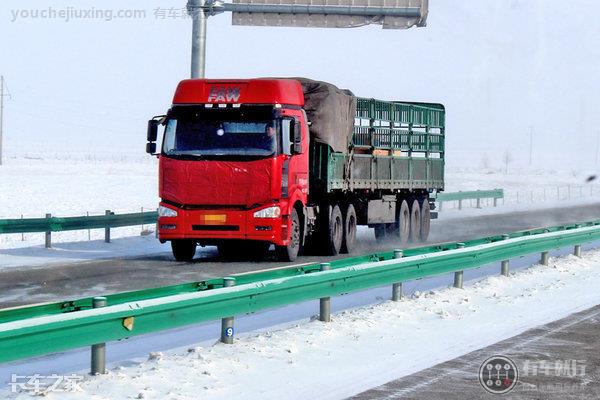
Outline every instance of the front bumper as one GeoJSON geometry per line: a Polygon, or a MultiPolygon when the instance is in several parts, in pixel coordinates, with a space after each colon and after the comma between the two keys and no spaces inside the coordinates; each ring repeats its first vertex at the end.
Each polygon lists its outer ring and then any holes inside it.
{"type": "Polygon", "coordinates": [[[178,215],[174,217],[158,217],[158,237],[162,241],[181,239],[197,239],[200,244],[210,244],[217,243],[222,240],[247,240],[266,241],[278,245],[287,245],[289,232],[287,224],[290,216],[284,214],[287,204],[281,203],[272,203],[248,210],[230,210],[226,209],[198,210],[191,210],[178,208],[162,203],[160,205],[176,210],[178,215]],[[279,206],[283,214],[277,218],[254,218],[254,212],[275,205],[279,206]]]}

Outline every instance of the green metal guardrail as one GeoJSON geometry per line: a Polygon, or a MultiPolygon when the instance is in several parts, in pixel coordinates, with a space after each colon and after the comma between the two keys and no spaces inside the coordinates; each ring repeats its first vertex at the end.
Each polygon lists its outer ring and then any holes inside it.
{"type": "Polygon", "coordinates": [[[442,203],[449,201],[458,201],[459,209],[462,209],[462,201],[465,200],[477,199],[477,208],[481,208],[481,199],[485,198],[489,198],[493,199],[493,204],[495,208],[497,205],[497,200],[504,197],[503,189],[494,189],[492,190],[461,191],[457,192],[441,192],[436,195],[436,199],[438,202],[440,211],[442,208],[442,203]]]}
{"type": "Polygon", "coordinates": [[[402,258],[394,258],[394,251],[340,260],[331,262],[331,271],[316,272],[322,267],[318,264],[291,267],[194,283],[107,296],[108,307],[91,309],[90,299],[3,310],[0,313],[0,362],[21,359],[173,328],[205,321],[258,311],[314,299],[324,298],[414,279],[455,272],[455,278],[465,270],[502,260],[504,274],[508,273],[508,260],[536,252],[542,252],[542,262],[547,262],[547,251],[557,248],[575,245],[575,254],[580,254],[580,244],[600,239],[600,220],[583,224],[544,228],[460,243],[445,244],[405,250],[402,258]],[[226,279],[237,281],[237,287],[223,287],[226,279]]]}
{"type": "Polygon", "coordinates": [[[157,217],[157,211],[147,212],[121,214],[95,215],[91,216],[65,217],[31,218],[33,219],[0,219],[0,234],[19,233],[51,232],[88,229],[111,228],[156,223],[157,217]]]}
{"type": "Polygon", "coordinates": [[[49,214],[44,218],[18,219],[0,219],[0,234],[29,233],[42,232],[46,232],[46,247],[51,247],[51,232],[91,229],[105,229],[105,241],[110,242],[110,228],[150,224],[155,224],[158,217],[157,211],[122,214],[113,214],[108,209],[104,215],[83,216],[71,217],[53,217],[49,214]]]}

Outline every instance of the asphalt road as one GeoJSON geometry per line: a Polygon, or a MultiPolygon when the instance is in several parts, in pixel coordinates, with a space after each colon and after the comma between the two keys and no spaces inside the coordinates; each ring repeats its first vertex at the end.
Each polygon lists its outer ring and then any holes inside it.
{"type": "MultiPolygon", "coordinates": [[[[12,268],[0,272],[0,308],[50,301],[54,301],[162,286],[223,276],[238,273],[313,262],[325,262],[336,257],[301,256],[295,263],[283,263],[268,259],[260,262],[254,261],[242,261],[228,262],[220,259],[215,248],[199,249],[199,257],[190,263],[175,262],[169,254],[129,259],[114,259],[30,268],[12,268]]],[[[600,218],[600,204],[581,207],[569,207],[482,216],[448,219],[433,220],[429,243],[466,240],[513,231],[596,219],[600,218]]],[[[357,239],[359,247],[354,253],[358,255],[379,250],[390,250],[395,247],[391,244],[384,246],[376,244],[372,229],[360,229],[357,239]]]]}
{"type": "Polygon", "coordinates": [[[563,319],[531,329],[521,334],[495,344],[391,382],[352,397],[353,400],[412,399],[427,400],[513,399],[523,400],[538,399],[558,400],[569,399],[600,399],[600,332],[598,328],[600,321],[600,305],[563,319]],[[479,370],[484,360],[497,355],[508,357],[517,367],[518,377],[512,390],[502,395],[487,393],[479,382],[479,370]]]}

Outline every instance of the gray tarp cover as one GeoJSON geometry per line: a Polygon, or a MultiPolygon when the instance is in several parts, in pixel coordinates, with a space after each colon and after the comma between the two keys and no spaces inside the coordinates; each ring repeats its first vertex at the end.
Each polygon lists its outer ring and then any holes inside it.
{"type": "Polygon", "coordinates": [[[351,91],[340,89],[329,83],[302,78],[291,78],[300,82],[304,92],[305,104],[304,108],[307,114],[308,120],[312,123],[309,129],[312,140],[329,145],[334,151],[339,152],[347,153],[349,145],[351,141],[356,111],[356,99],[351,91]]]}

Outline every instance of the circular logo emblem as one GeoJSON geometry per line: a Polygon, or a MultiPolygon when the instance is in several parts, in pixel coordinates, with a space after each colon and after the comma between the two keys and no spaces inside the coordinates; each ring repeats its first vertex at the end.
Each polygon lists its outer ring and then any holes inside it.
{"type": "Polygon", "coordinates": [[[489,392],[493,394],[504,394],[510,392],[516,385],[518,378],[518,370],[515,363],[507,357],[496,355],[485,360],[482,364],[479,370],[479,380],[481,385],[489,392]]]}

